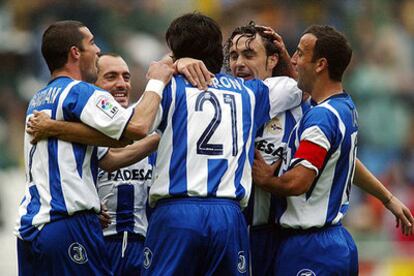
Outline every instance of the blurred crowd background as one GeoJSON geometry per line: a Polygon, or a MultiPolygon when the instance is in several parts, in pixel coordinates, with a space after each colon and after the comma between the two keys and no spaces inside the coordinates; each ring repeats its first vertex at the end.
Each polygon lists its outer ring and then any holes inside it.
{"type": "MultiPolygon", "coordinates": [[[[137,99],[145,84],[145,74],[148,64],[164,55],[168,51],[164,42],[164,33],[172,19],[186,12],[200,11],[216,19],[222,27],[226,39],[236,26],[247,24],[251,19],[259,24],[271,26],[282,35],[289,51],[292,55],[301,34],[309,24],[329,24],[344,32],[350,40],[354,50],[352,63],[346,74],[345,86],[358,106],[360,124],[358,156],[377,177],[414,212],[414,0],[292,0],[288,1],[266,0],[115,0],[1,0],[0,6],[0,227],[11,247],[7,255],[11,261],[0,263],[0,275],[15,275],[14,238],[11,233],[11,227],[24,186],[23,167],[23,136],[25,112],[29,100],[36,91],[49,81],[49,73],[40,53],[41,34],[51,22],[64,19],[73,19],[83,21],[96,36],[96,42],[102,51],[116,52],[124,56],[130,67],[134,91],[133,100],[137,99]]],[[[403,237],[396,228],[393,216],[384,209],[381,203],[353,187],[351,207],[345,222],[356,240],[360,253],[361,275],[414,275],[414,238],[403,237]]]]}

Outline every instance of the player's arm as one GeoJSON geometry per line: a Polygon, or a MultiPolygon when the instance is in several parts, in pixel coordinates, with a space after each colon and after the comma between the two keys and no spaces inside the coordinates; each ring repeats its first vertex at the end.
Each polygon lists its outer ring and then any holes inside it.
{"type": "Polygon", "coordinates": [[[36,143],[41,140],[50,137],[54,137],[64,141],[79,143],[83,144],[110,147],[124,147],[132,142],[131,140],[124,138],[117,140],[113,139],[90,127],[84,124],[80,123],[64,121],[53,120],[44,112],[34,111],[34,115],[29,118],[27,125],[26,132],[33,136],[31,143],[36,143]]]}
{"type": "Polygon", "coordinates": [[[121,149],[115,149],[111,148],[99,162],[99,167],[107,172],[111,172],[120,168],[128,166],[137,162],[141,160],[149,155],[157,149],[160,138],[160,136],[154,133],[136,142],[121,149]]]}
{"type": "Polygon", "coordinates": [[[281,75],[290,77],[296,80],[297,80],[298,76],[298,74],[296,70],[295,70],[291,61],[291,58],[287,50],[282,37],[275,31],[271,28],[266,26],[257,26],[264,29],[264,33],[265,33],[273,38],[273,43],[275,46],[279,51],[279,62],[278,66],[281,70],[278,73],[281,75]]]}
{"type": "MultiPolygon", "coordinates": [[[[254,183],[270,193],[280,196],[297,196],[308,192],[312,185],[322,164],[326,154],[321,156],[320,160],[323,161],[313,160],[310,162],[303,158],[305,150],[311,152],[319,146],[302,141],[298,149],[298,154],[295,155],[297,165],[290,169],[285,173],[277,178],[275,175],[275,170],[279,164],[279,162],[272,165],[265,164],[266,163],[258,150],[255,151],[255,158],[252,171],[253,175],[254,183]],[[316,166],[312,163],[319,163],[316,166]]],[[[325,150],[323,149],[319,148],[319,153],[325,150]]]]}
{"type": "Polygon", "coordinates": [[[359,187],[363,190],[376,198],[381,201],[386,208],[396,217],[396,225],[397,229],[401,223],[401,230],[404,235],[412,235],[414,231],[414,219],[412,214],[408,208],[385,187],[358,159],[356,161],[355,174],[353,183],[359,187]]]}
{"type": "Polygon", "coordinates": [[[125,130],[124,136],[132,140],[138,140],[146,137],[148,133],[155,129],[157,126],[154,122],[159,109],[165,86],[170,82],[174,70],[171,66],[163,62],[153,62],[150,66],[147,73],[147,79],[149,79],[144,93],[134,109],[134,113],[125,130]]]}

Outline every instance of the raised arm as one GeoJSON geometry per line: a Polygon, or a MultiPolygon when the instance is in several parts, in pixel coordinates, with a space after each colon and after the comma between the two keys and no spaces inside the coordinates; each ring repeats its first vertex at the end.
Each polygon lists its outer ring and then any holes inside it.
{"type": "Polygon", "coordinates": [[[264,33],[265,33],[273,38],[273,42],[276,47],[279,51],[279,61],[278,68],[280,68],[277,73],[280,75],[284,76],[288,76],[294,79],[297,79],[298,75],[297,71],[294,68],[292,63],[291,62],[291,58],[287,50],[282,37],[276,32],[271,28],[266,26],[259,26],[264,29],[264,33]]]}
{"type": "Polygon", "coordinates": [[[129,139],[136,140],[144,138],[150,132],[155,128],[154,122],[159,109],[165,87],[170,81],[174,70],[173,70],[172,66],[165,62],[153,62],[148,69],[147,76],[148,82],[142,97],[136,106],[134,114],[127,126],[127,127],[123,135],[129,139]]]}
{"type": "Polygon", "coordinates": [[[396,225],[397,229],[401,223],[401,230],[404,235],[412,235],[414,231],[414,219],[412,214],[408,208],[385,187],[357,158],[356,163],[355,174],[353,184],[359,187],[366,192],[381,201],[386,208],[395,216],[396,220],[396,225]]]}
{"type": "Polygon", "coordinates": [[[80,123],[54,120],[50,118],[50,116],[43,112],[34,111],[34,115],[30,117],[27,123],[27,133],[33,136],[32,143],[36,143],[41,140],[50,137],[54,137],[64,141],[72,142],[90,145],[110,147],[125,147],[133,142],[127,138],[123,138],[119,141],[111,138],[92,128],[84,124],[80,123]]]}
{"type": "Polygon", "coordinates": [[[141,160],[149,155],[157,149],[160,138],[158,134],[154,133],[136,142],[121,149],[109,149],[105,156],[99,161],[99,167],[106,171],[111,172],[120,168],[128,166],[137,162],[141,160]]]}

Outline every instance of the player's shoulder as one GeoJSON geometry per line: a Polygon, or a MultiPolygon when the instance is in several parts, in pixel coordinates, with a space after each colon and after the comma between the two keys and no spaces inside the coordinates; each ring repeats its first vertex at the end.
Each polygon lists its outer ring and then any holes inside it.
{"type": "Polygon", "coordinates": [[[85,97],[89,97],[95,94],[96,95],[101,95],[101,94],[105,95],[109,95],[111,94],[107,91],[93,84],[88,83],[83,81],[80,81],[74,85],[73,86],[70,90],[69,93],[73,95],[75,94],[77,95],[79,94],[85,97]]]}
{"type": "Polygon", "coordinates": [[[341,108],[348,109],[355,109],[355,105],[350,95],[345,92],[332,96],[330,100],[329,101],[331,105],[339,109],[341,108]]]}
{"type": "Polygon", "coordinates": [[[346,93],[339,93],[341,94],[336,94],[332,96],[328,99],[321,103],[315,106],[316,107],[323,108],[330,111],[330,112],[335,113],[342,111],[351,110],[355,109],[355,105],[350,96],[346,93]]]}
{"type": "Polygon", "coordinates": [[[72,90],[85,90],[96,91],[94,90],[101,91],[106,91],[101,88],[100,88],[93,84],[82,81],[77,82],[72,88],[72,90]]]}
{"type": "Polygon", "coordinates": [[[271,77],[264,80],[264,82],[266,85],[275,89],[289,91],[300,91],[300,90],[297,85],[297,81],[295,79],[285,76],[277,76],[275,77],[271,77]]]}
{"type": "Polygon", "coordinates": [[[283,85],[297,85],[297,81],[294,79],[290,77],[286,76],[273,76],[275,77],[270,77],[265,79],[264,82],[267,83],[275,83],[283,85]]]}
{"type": "Polygon", "coordinates": [[[337,125],[338,121],[337,114],[336,110],[329,105],[329,102],[325,102],[320,104],[319,104],[312,107],[307,110],[304,114],[302,120],[302,124],[304,127],[308,127],[316,125],[321,126],[326,126],[330,128],[337,125]]]}

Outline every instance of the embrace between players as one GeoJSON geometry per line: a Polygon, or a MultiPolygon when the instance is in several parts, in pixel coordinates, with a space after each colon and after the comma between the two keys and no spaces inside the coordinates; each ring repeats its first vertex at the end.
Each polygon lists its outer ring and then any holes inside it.
{"type": "Polygon", "coordinates": [[[65,21],[54,23],[44,32],[42,52],[52,74],[51,82],[33,97],[28,109],[25,142],[27,189],[19,210],[20,217],[17,225],[19,274],[110,275],[282,275],[357,275],[358,259],[355,243],[340,222],[348,209],[350,189],[353,182],[380,200],[395,216],[404,234],[412,234],[413,218],[409,210],[382,185],[356,158],[358,125],[356,110],[351,98],[342,87],[342,76],[351,59],[352,51],[345,37],[330,26],[311,26],[303,34],[291,59],[281,37],[271,29],[251,24],[236,28],[223,49],[221,29],[211,18],[193,12],[174,19],[166,33],[166,40],[172,54],[151,65],[147,73],[148,83],[141,100],[128,109],[129,70],[122,58],[110,53],[97,58],[100,50],[94,43],[92,33],[81,22],[65,21]],[[149,187],[149,206],[154,207],[147,227],[146,211],[147,187],[149,187]],[[233,76],[220,73],[224,60],[233,76]],[[156,157],[144,158],[156,149],[156,157]]]}

